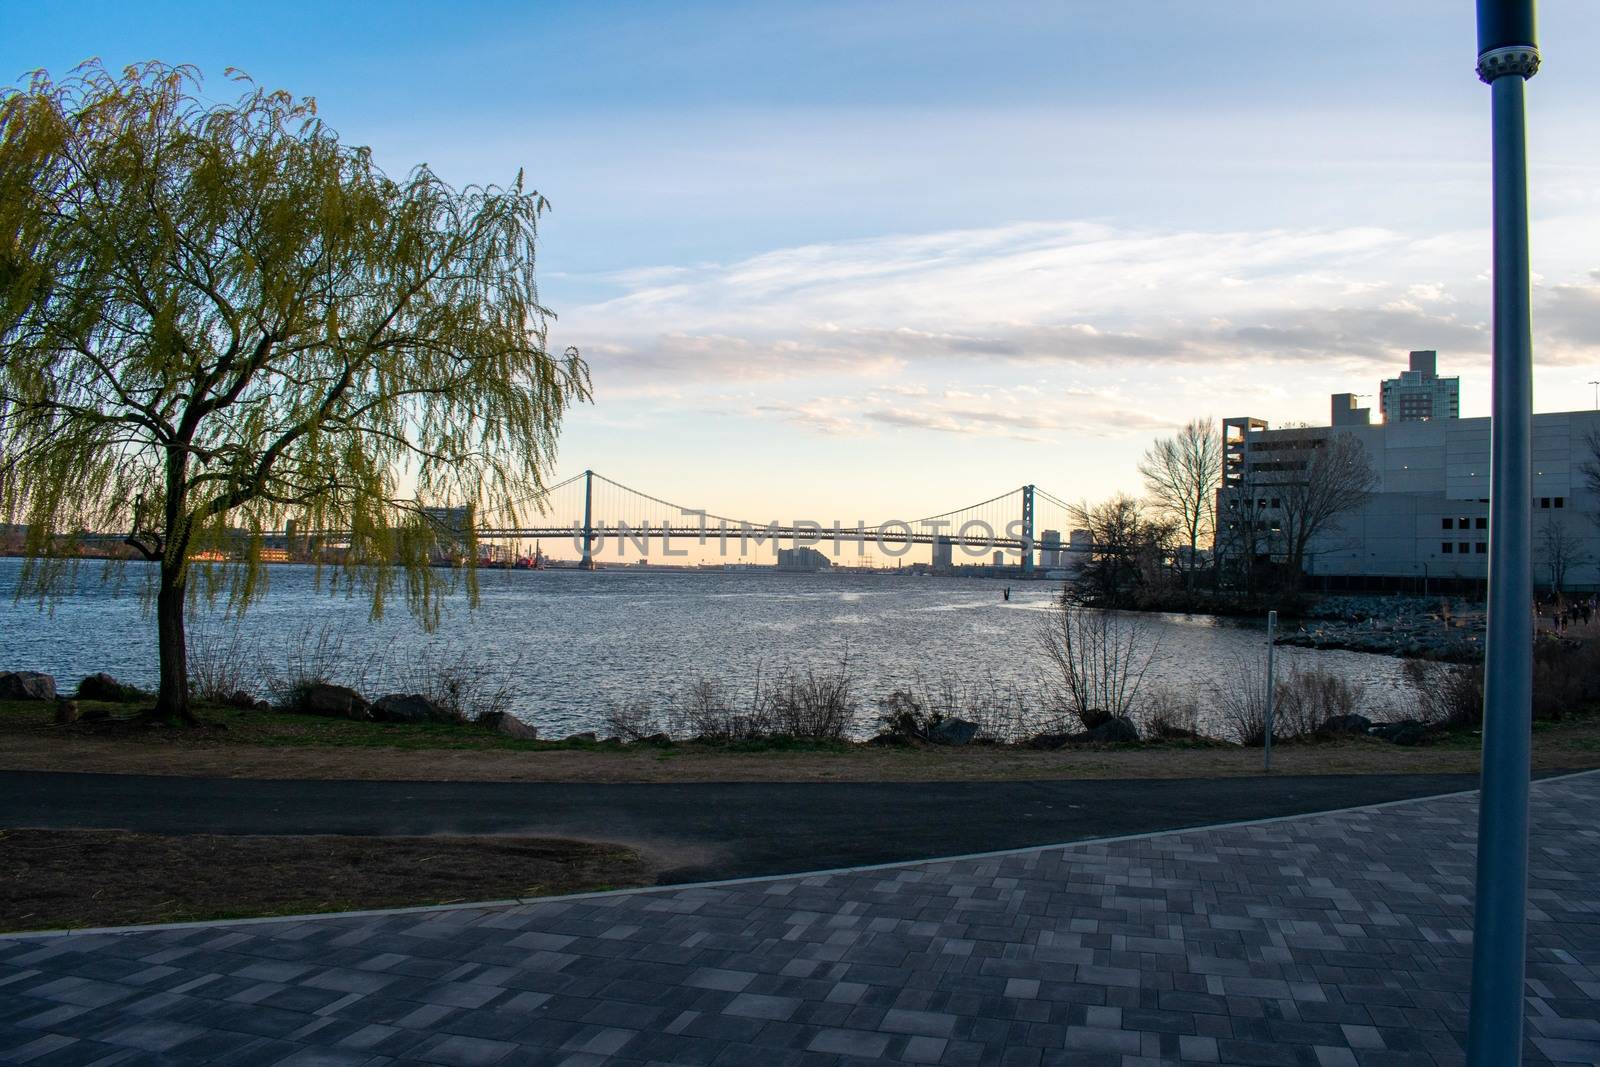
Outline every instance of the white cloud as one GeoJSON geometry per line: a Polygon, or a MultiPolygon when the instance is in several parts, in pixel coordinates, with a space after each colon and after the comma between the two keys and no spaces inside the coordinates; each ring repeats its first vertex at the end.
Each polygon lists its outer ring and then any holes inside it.
{"type": "MultiPolygon", "coordinates": [[[[736,262],[636,271],[613,279],[623,295],[568,311],[560,325],[561,340],[579,344],[593,364],[602,399],[673,389],[679,409],[767,415],[825,434],[903,430],[1041,440],[1149,431],[1177,424],[1196,395],[1220,404],[1242,379],[1323,405],[1314,392],[1330,375],[1353,377],[1344,387],[1362,392],[1414,348],[1440,349],[1443,364],[1479,359],[1488,349],[1487,234],[1468,232],[1416,237],[1375,227],[1217,232],[1134,230],[1081,222],[1042,222],[779,249],[736,262]],[[975,406],[953,398],[950,391],[999,380],[1008,389],[975,406]],[[732,382],[753,391],[748,405],[727,407],[706,395],[732,382]],[[1180,377],[1187,383],[1181,396],[1152,386],[1180,377]]],[[[1562,263],[1536,294],[1542,357],[1557,364],[1600,359],[1600,285],[1562,263]]]]}

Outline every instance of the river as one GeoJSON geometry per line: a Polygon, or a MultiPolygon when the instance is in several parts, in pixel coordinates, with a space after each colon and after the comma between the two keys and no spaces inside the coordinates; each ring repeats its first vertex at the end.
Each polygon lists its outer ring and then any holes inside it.
{"type": "MultiPolygon", "coordinates": [[[[1009,602],[999,581],[885,574],[683,573],[613,570],[488,571],[480,574],[481,602],[473,611],[462,596],[448,598],[437,630],[425,633],[396,596],[381,620],[372,621],[367,598],[317,588],[313,568],[280,564],[267,568],[268,590],[237,625],[218,605],[197,604],[190,612],[192,643],[204,650],[236,638],[246,650],[252,686],[318,645],[336,662],[338,677],[372,695],[406,687],[426,665],[459,662],[504,678],[513,711],[549,736],[602,727],[600,711],[612,702],[641,700],[664,704],[700,677],[719,678],[740,691],[782,669],[828,669],[847,659],[865,707],[894,688],[954,681],[970,687],[1034,694],[1046,665],[1036,638],[1060,588],[1054,582],[1013,583],[1009,602]]],[[[51,672],[65,688],[86,674],[103,670],[135,685],[153,686],[157,677],[154,623],[141,589],[149,575],[142,563],[113,568],[86,561],[61,595],[44,605],[14,597],[21,561],[0,558],[0,668],[51,672]]],[[[1209,716],[1208,686],[1224,682],[1242,659],[1258,658],[1264,642],[1260,627],[1206,616],[1135,615],[1157,648],[1144,685],[1196,698],[1202,728],[1224,732],[1209,716]]],[[[1375,717],[1410,713],[1411,698],[1398,659],[1370,654],[1279,647],[1280,664],[1328,671],[1364,684],[1363,711],[1375,717]]]]}

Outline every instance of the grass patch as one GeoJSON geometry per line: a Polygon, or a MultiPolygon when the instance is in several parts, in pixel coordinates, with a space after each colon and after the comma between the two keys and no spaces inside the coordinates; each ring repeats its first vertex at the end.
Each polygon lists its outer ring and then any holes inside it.
{"type": "Polygon", "coordinates": [[[654,870],[636,851],[624,847],[569,840],[516,837],[406,837],[159,835],[121,831],[0,829],[0,932],[300,914],[541,896],[653,884],[654,870]]]}

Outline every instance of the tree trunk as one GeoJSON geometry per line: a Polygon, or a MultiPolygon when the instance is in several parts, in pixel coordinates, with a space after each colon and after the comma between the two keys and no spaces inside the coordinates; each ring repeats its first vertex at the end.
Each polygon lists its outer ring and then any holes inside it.
{"type": "Polygon", "coordinates": [[[159,687],[156,706],[151,716],[169,724],[192,724],[196,721],[190,709],[184,619],[187,573],[181,562],[176,566],[164,559],[161,563],[160,584],[157,599],[158,645],[159,653],[159,687]]]}

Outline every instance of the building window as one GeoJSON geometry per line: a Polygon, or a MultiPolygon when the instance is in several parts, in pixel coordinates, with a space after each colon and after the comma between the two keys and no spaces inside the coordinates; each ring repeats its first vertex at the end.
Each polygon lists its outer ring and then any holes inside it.
{"type": "Polygon", "coordinates": [[[1453,520],[1447,516],[1442,519],[1442,529],[1449,530],[1453,528],[1453,520]]]}
{"type": "Polygon", "coordinates": [[[1459,552],[1462,554],[1467,554],[1470,550],[1469,543],[1465,542],[1461,542],[1458,546],[1459,552]]]}
{"type": "Polygon", "coordinates": [[[1554,507],[1559,509],[1564,507],[1564,497],[1559,496],[1554,498],[1554,507]]]}
{"type": "Polygon", "coordinates": [[[1551,501],[1549,497],[1541,497],[1539,507],[1542,509],[1549,509],[1551,505],[1551,501]]]}
{"type": "Polygon", "coordinates": [[[1487,529],[1487,517],[1478,517],[1475,521],[1475,525],[1476,529],[1483,530],[1487,529]]]}
{"type": "Polygon", "coordinates": [[[1470,528],[1470,519],[1467,517],[1462,517],[1457,520],[1459,529],[1465,530],[1470,528]]]}
{"type": "Polygon", "coordinates": [[[1477,554],[1486,554],[1486,542],[1478,542],[1475,546],[1475,550],[1477,554]]]}
{"type": "Polygon", "coordinates": [[[1453,554],[1453,543],[1449,542],[1442,542],[1441,549],[1442,554],[1453,554]]]}
{"type": "Polygon", "coordinates": [[[1271,507],[1275,509],[1280,507],[1280,498],[1272,498],[1271,503],[1271,507]]]}

